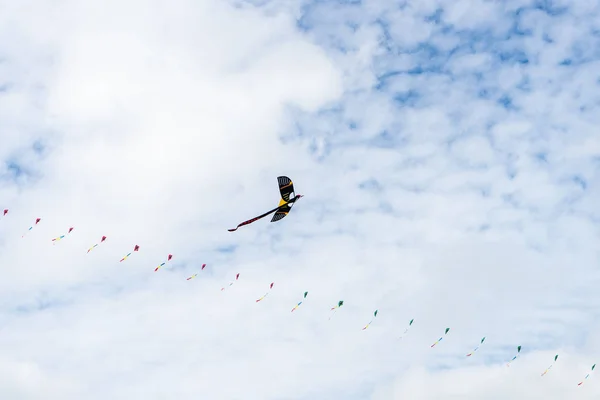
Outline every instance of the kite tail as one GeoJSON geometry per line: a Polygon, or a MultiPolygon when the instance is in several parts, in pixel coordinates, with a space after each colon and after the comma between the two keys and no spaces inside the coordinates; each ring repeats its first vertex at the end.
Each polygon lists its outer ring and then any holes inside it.
{"type": "Polygon", "coordinates": [[[482,344],[483,346],[484,340],[485,342],[486,337],[484,337],[480,340],[480,344],[470,353],[466,355],[466,357],[470,357],[471,356],[479,349],[482,344]]]}
{"type": "Polygon", "coordinates": [[[256,303],[260,302],[262,300],[267,297],[270,292],[272,289],[274,285],[274,282],[272,282],[269,287],[268,291],[260,298],[256,300],[256,303]]]}
{"type": "Polygon", "coordinates": [[[291,311],[292,312],[294,312],[302,303],[302,301],[300,302],[295,306],[294,307],[291,311]]]}
{"type": "Polygon", "coordinates": [[[553,364],[549,366],[541,375],[541,376],[545,376],[551,368],[552,368],[553,364]]]}
{"type": "Polygon", "coordinates": [[[173,255],[169,254],[166,260],[158,266],[155,268],[154,272],[158,271],[159,269],[165,265],[171,260],[172,256],[173,255]]]}
{"type": "Polygon", "coordinates": [[[222,286],[221,291],[223,291],[227,288],[232,286],[235,282],[236,281],[239,279],[239,274],[240,276],[239,272],[236,276],[235,280],[233,280],[233,281],[229,283],[228,287],[223,287],[222,286]]]}
{"type": "Polygon", "coordinates": [[[436,342],[431,345],[431,348],[435,347],[437,344],[443,340],[443,337],[440,337],[436,342]]]}
{"type": "Polygon", "coordinates": [[[256,300],[257,303],[261,301],[268,296],[269,292],[266,293],[260,298],[256,300]]]}
{"type": "Polygon", "coordinates": [[[582,381],[578,383],[578,387],[579,386],[583,385],[584,381],[588,379],[595,368],[596,364],[594,364],[591,369],[591,370],[585,377],[582,381]]]}
{"type": "Polygon", "coordinates": [[[409,330],[412,325],[412,324],[414,320],[413,318],[409,323],[409,326],[407,327],[403,333],[399,338],[400,339],[402,339],[406,334],[409,330]]]}
{"type": "Polygon", "coordinates": [[[35,222],[22,236],[22,238],[24,238],[26,234],[34,228],[41,220],[41,218],[37,218],[35,222]]]}
{"type": "Polygon", "coordinates": [[[330,319],[335,315],[339,308],[340,307],[335,306],[337,307],[332,308],[331,310],[333,311],[330,316],[328,320],[332,320],[330,319]]]}
{"type": "Polygon", "coordinates": [[[480,346],[477,346],[472,352],[466,355],[466,357],[470,357],[471,356],[478,350],[480,346]]]}
{"type": "Polygon", "coordinates": [[[279,210],[279,206],[263,214],[249,220],[243,222],[239,224],[236,228],[228,229],[229,232],[233,232],[237,230],[237,229],[241,227],[252,223],[279,210]]]}
{"type": "Polygon", "coordinates": [[[53,239],[51,240],[55,243],[52,244],[54,244],[59,241],[66,237],[68,235],[72,232],[74,228],[72,226],[68,231],[67,233],[53,239]]]}

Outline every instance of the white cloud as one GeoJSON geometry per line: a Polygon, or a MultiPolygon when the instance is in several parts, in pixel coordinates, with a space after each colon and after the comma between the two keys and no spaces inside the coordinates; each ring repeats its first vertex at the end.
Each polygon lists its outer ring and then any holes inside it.
{"type": "Polygon", "coordinates": [[[595,8],[583,4],[556,16],[525,3],[457,2],[435,15],[439,2],[405,2],[401,8],[386,4],[265,2],[263,7],[222,1],[132,2],[89,3],[65,1],[51,5],[32,1],[0,4],[0,156],[28,173],[15,177],[15,166],[2,171],[0,206],[11,211],[0,223],[0,300],[0,397],[30,399],[221,398],[225,399],[386,398],[597,398],[596,375],[577,388],[600,350],[596,337],[598,216],[597,69],[593,35],[595,8]],[[285,220],[271,225],[265,219],[230,234],[226,229],[269,208],[277,200],[276,176],[289,175],[303,197],[285,220]],[[463,357],[484,335],[487,341],[473,359],[463,357]],[[50,241],[71,226],[76,228],[70,236],[53,246],[50,241]],[[522,344],[522,355],[509,370],[504,364],[522,344]],[[561,356],[547,377],[539,376],[557,352],[561,356]],[[151,271],[171,252],[173,263],[156,273],[151,271]],[[328,322],[329,308],[344,299],[344,307],[328,322]],[[452,331],[435,349],[429,348],[447,326],[452,331]],[[300,310],[289,313],[304,291],[310,292],[300,310]],[[108,240],[88,255],[84,251],[104,235],[108,240]],[[377,308],[379,315],[368,331],[360,331],[377,308]],[[412,317],[416,321],[404,340],[397,339],[412,317]],[[19,237],[38,216],[43,220],[24,238],[19,237]],[[264,302],[255,303],[273,281],[276,285],[264,302]],[[141,249],[122,264],[117,261],[139,244],[141,249]],[[225,292],[219,292],[238,272],[241,279],[225,292]],[[511,31],[517,18],[525,37],[511,31]]]}

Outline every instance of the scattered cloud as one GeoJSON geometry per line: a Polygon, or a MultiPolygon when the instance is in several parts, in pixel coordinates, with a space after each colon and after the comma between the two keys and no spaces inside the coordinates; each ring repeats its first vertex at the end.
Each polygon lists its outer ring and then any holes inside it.
{"type": "Polygon", "coordinates": [[[0,397],[19,399],[185,399],[202,397],[224,399],[415,399],[598,398],[600,390],[593,375],[582,388],[576,385],[598,360],[598,251],[600,184],[599,97],[599,5],[593,1],[406,1],[402,2],[258,0],[146,2],[136,1],[90,4],[66,0],[56,3],[0,1],[0,207],[11,210],[0,222],[0,371],[0,397]],[[285,220],[271,224],[263,219],[234,233],[226,231],[277,202],[276,176],[290,176],[302,198],[285,220]],[[484,335],[487,341],[473,358],[464,357],[484,335]],[[71,226],[75,228],[69,237],[53,245],[51,241],[71,226]],[[329,308],[344,299],[344,307],[329,321],[329,308]],[[522,354],[509,369],[504,365],[522,344],[522,354]],[[547,376],[539,376],[558,352],[559,360],[547,376]],[[289,313],[305,291],[310,292],[301,309],[289,313]],[[438,347],[429,348],[448,326],[452,329],[438,347]],[[264,302],[255,303],[273,281],[276,285],[264,302]],[[175,255],[171,264],[153,272],[169,253],[175,255]],[[42,220],[24,239],[20,237],[38,216],[42,220]],[[377,308],[380,312],[370,329],[361,331],[377,308]],[[405,339],[398,339],[411,318],[416,319],[405,339]],[[229,290],[219,291],[238,274],[241,278],[229,290]],[[141,250],[118,263],[137,244],[141,250]],[[105,234],[106,242],[85,254],[105,234]]]}

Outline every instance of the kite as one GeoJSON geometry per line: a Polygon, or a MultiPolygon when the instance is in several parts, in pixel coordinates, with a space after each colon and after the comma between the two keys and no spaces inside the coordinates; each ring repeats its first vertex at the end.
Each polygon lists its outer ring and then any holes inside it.
{"type": "MultiPolygon", "coordinates": [[[[129,253],[120,260],[120,262],[121,262],[127,259],[132,253],[131,251],[130,253],[129,253]]],[[[133,251],[136,252],[139,250],[139,246],[137,245],[136,244],[133,251]]]]}
{"type": "Polygon", "coordinates": [[[91,247],[87,250],[87,254],[88,253],[96,247],[101,243],[105,241],[106,240],[106,236],[102,236],[102,237],[99,243],[96,244],[91,247]]]}
{"type": "Polygon", "coordinates": [[[363,328],[362,329],[362,330],[366,330],[374,320],[376,317],[378,313],[378,310],[375,310],[373,316],[373,317],[369,323],[363,328]]]}
{"type": "Polygon", "coordinates": [[[261,301],[262,300],[267,297],[271,289],[273,288],[274,282],[272,282],[269,287],[269,291],[266,292],[265,295],[264,295],[260,298],[256,300],[257,303],[261,301]]]}
{"type": "Polygon", "coordinates": [[[339,308],[343,306],[344,302],[343,300],[340,300],[336,306],[331,308],[331,312],[332,311],[334,312],[330,315],[329,320],[333,317],[339,308]]]}
{"type": "Polygon", "coordinates": [[[480,342],[480,346],[479,344],[473,351],[466,355],[466,357],[469,357],[473,355],[479,348],[483,343],[485,341],[486,337],[483,337],[480,342]]]}
{"type": "Polygon", "coordinates": [[[415,319],[411,319],[409,323],[409,325],[400,337],[399,339],[402,339],[408,331],[412,324],[414,320],[415,319]]]}
{"type": "MultiPolygon", "coordinates": [[[[187,278],[186,280],[188,280],[188,281],[194,278],[199,274],[197,273],[187,278]]],[[[201,271],[204,270],[204,269],[206,265],[207,264],[202,264],[201,271]]]]}
{"type": "Polygon", "coordinates": [[[556,361],[558,357],[558,353],[554,358],[554,359],[553,363],[540,375],[542,376],[546,375],[548,372],[552,367],[556,361]]]}
{"type": "Polygon", "coordinates": [[[9,210],[8,209],[4,209],[3,212],[2,218],[1,216],[0,219],[1,219],[5,216],[6,216],[9,210]]]}
{"type": "Polygon", "coordinates": [[[261,215],[241,223],[236,228],[228,229],[231,232],[235,231],[240,227],[254,222],[273,213],[275,213],[270,222],[275,222],[281,220],[290,212],[294,203],[304,195],[295,195],[293,183],[288,177],[282,176],[277,177],[281,198],[281,199],[277,207],[261,215]]]}
{"type": "MultiPolygon", "coordinates": [[[[431,348],[435,347],[437,344],[443,340],[444,336],[443,336],[439,338],[435,343],[431,345],[431,348]]],[[[444,335],[445,335],[449,332],[450,328],[446,328],[444,335]]]]}
{"type": "Polygon", "coordinates": [[[72,227],[70,227],[67,233],[51,240],[54,242],[55,242],[54,244],[62,239],[67,235],[72,232],[74,228],[72,227]]]}
{"type": "MultiPolygon", "coordinates": [[[[234,281],[230,282],[229,287],[233,285],[238,279],[240,274],[238,273],[237,273],[234,281]]],[[[223,287],[222,286],[221,291],[223,291],[227,288],[223,287]]]]}
{"type": "Polygon", "coordinates": [[[294,311],[302,304],[308,293],[309,292],[304,292],[303,296],[303,300],[301,301],[295,306],[294,307],[291,311],[292,312],[294,311]]]}
{"type": "Polygon", "coordinates": [[[517,353],[507,364],[508,368],[512,362],[513,361],[517,358],[518,358],[519,354],[521,350],[521,346],[519,345],[517,348],[517,353]]]}
{"type": "Polygon", "coordinates": [[[35,221],[34,225],[31,226],[22,236],[22,238],[26,236],[25,235],[35,227],[41,220],[41,218],[37,218],[35,221]]]}
{"type": "Polygon", "coordinates": [[[157,271],[169,261],[173,258],[172,254],[168,254],[167,259],[166,261],[162,263],[157,267],[155,268],[154,272],[156,272],[157,271]]]}
{"type": "Polygon", "coordinates": [[[591,368],[590,374],[589,372],[584,379],[579,383],[578,382],[578,386],[580,386],[584,383],[585,379],[586,381],[594,369],[596,365],[595,363],[591,368]]]}

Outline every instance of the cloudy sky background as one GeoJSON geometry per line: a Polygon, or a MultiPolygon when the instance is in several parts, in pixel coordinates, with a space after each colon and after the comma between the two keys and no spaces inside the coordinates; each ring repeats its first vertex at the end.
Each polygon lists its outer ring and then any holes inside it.
{"type": "Polygon", "coordinates": [[[58,2],[1,0],[0,15],[0,207],[11,211],[0,223],[0,397],[4,399],[324,399],[594,399],[600,396],[599,378],[592,375],[581,388],[576,385],[600,358],[599,226],[600,182],[600,3],[596,1],[385,1],[213,0],[58,2]],[[226,230],[278,204],[277,175],[290,176],[302,198],[285,220],[271,224],[265,219],[232,233],[226,230]],[[464,357],[485,335],[487,340],[473,358],[464,357]],[[329,321],[329,308],[344,299],[344,307],[329,321]],[[558,352],[560,358],[547,376],[539,377],[558,352]],[[289,313],[306,290],[310,294],[297,312],[289,313]],[[380,314],[368,330],[360,331],[377,308],[380,314]],[[451,332],[437,347],[429,348],[448,326],[451,332]],[[141,249],[122,264],[118,261],[137,244],[141,249]],[[255,303],[273,281],[276,285],[264,302],[255,303]],[[518,345],[524,346],[520,358],[506,368],[518,345]],[[175,256],[168,267],[152,272],[171,253],[175,256]],[[76,228],[67,239],[52,245],[71,225],[76,228]],[[104,235],[109,239],[90,253],[85,251],[104,235]],[[238,274],[241,279],[224,293],[219,290],[238,274]],[[398,340],[411,318],[416,319],[406,338],[398,340]],[[41,224],[21,239],[38,216],[41,224]]]}

